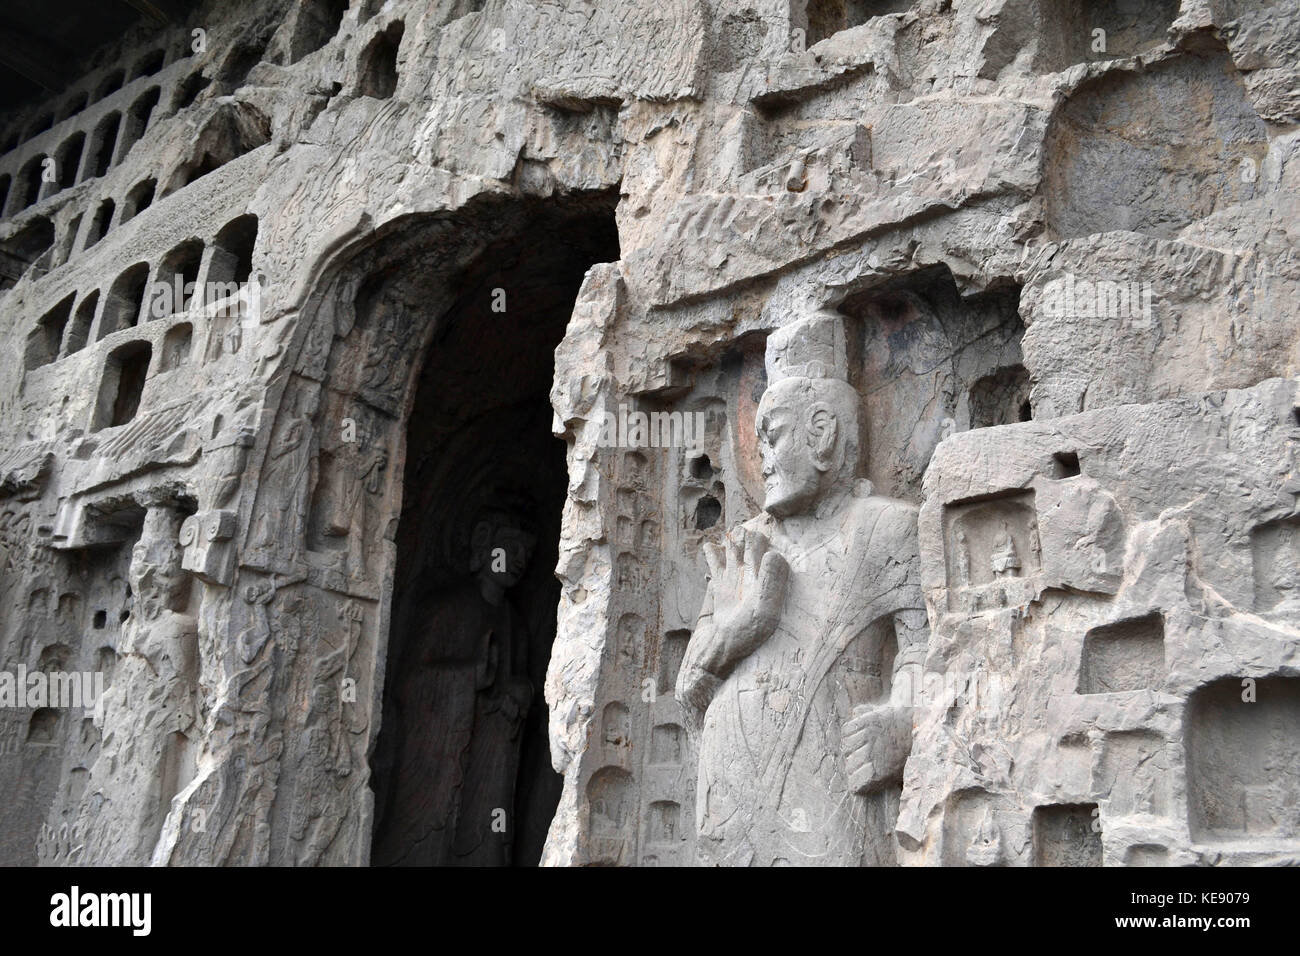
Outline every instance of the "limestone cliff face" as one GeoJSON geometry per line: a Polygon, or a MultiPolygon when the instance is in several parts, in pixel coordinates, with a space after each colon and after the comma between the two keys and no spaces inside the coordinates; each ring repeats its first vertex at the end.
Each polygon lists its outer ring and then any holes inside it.
{"type": "MultiPolygon", "coordinates": [[[[674,689],[710,587],[705,550],[764,511],[764,441],[757,431],[768,335],[810,315],[838,317],[831,364],[856,392],[854,490],[904,501],[916,520],[924,619],[888,625],[835,664],[855,705],[905,708],[897,770],[842,794],[880,835],[867,862],[933,865],[1295,862],[1300,853],[1300,394],[1300,12],[1282,0],[297,0],[209,3],[167,27],[140,25],[93,54],[80,80],[3,118],[0,163],[0,642],[0,862],[355,865],[398,863],[692,864],[710,810],[698,792],[698,740],[674,689]],[[104,694],[73,703],[65,674],[102,674],[104,694]]],[[[861,723],[818,727],[838,762],[861,723]]],[[[815,807],[781,807],[782,826],[813,833],[815,807]]],[[[781,701],[781,667],[754,678],[781,701]]]]}

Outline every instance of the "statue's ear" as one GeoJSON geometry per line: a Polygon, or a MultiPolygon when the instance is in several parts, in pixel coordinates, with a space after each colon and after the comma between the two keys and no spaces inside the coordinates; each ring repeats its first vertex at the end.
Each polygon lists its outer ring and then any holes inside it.
{"type": "Polygon", "coordinates": [[[807,415],[807,423],[809,442],[812,449],[816,466],[820,471],[828,471],[832,465],[838,436],[838,421],[830,405],[817,401],[810,406],[807,415]]]}

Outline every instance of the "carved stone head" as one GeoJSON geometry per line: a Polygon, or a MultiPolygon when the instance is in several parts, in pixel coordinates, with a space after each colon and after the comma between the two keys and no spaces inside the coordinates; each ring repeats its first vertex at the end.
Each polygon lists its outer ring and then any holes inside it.
{"type": "Polygon", "coordinates": [[[856,471],[858,454],[858,394],[846,380],[842,327],[837,316],[817,315],[797,321],[773,334],[768,341],[767,365],[769,384],[760,402],[755,422],[759,440],[765,491],[764,510],[780,518],[809,513],[834,489],[850,487],[856,471]]]}
{"type": "Polygon", "coordinates": [[[526,570],[537,542],[537,537],[522,527],[520,522],[512,516],[498,513],[486,513],[476,522],[471,538],[471,569],[481,575],[489,576],[501,589],[508,589],[517,584],[526,570]]]}

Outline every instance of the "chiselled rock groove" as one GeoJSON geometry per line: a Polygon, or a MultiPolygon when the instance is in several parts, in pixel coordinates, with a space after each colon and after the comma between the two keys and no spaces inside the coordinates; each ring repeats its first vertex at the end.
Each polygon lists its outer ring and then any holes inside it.
{"type": "Polygon", "coordinates": [[[0,864],[211,866],[1076,866],[1293,864],[1300,860],[1300,312],[1300,17],[1289,0],[272,0],[76,3],[62,19],[12,13],[0,65],[0,369],[0,864]]]}

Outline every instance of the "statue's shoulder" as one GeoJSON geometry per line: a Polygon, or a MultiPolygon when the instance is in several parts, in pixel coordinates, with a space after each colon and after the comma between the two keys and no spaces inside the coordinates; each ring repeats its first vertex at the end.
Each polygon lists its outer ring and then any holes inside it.
{"type": "Polygon", "coordinates": [[[856,525],[874,541],[914,540],[917,536],[917,525],[920,507],[904,500],[874,494],[869,482],[862,480],[855,489],[852,507],[856,525]]]}

